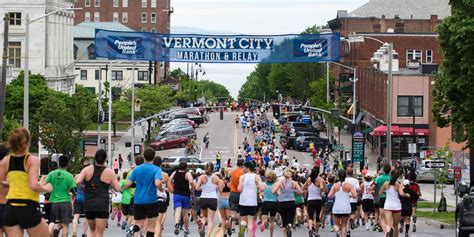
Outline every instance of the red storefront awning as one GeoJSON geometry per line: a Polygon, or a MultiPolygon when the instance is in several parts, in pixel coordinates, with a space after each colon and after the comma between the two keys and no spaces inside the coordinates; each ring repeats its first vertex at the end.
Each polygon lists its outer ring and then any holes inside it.
{"type": "MultiPolygon", "coordinates": [[[[385,136],[387,132],[387,126],[385,125],[381,125],[377,127],[370,133],[373,136],[385,136]]],[[[391,133],[393,135],[399,135],[399,126],[392,126],[391,133]]]]}

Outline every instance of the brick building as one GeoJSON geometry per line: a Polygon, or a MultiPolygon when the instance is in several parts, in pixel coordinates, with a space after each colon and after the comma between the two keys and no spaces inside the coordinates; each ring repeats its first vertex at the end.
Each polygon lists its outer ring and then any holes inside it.
{"type": "Polygon", "coordinates": [[[75,13],[74,24],[76,25],[82,22],[119,22],[136,31],[150,32],[169,33],[170,31],[170,15],[172,11],[170,4],[170,0],[76,0],[75,7],[83,9],[75,13]]]}

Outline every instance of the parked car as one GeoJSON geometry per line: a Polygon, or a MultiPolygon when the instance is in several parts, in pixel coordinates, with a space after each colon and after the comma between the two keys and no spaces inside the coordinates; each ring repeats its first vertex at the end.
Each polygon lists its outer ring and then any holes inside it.
{"type": "Polygon", "coordinates": [[[156,140],[150,143],[150,145],[153,149],[157,150],[161,150],[173,148],[180,147],[184,148],[189,141],[189,138],[185,136],[171,135],[170,136],[164,137],[160,137],[159,140],[156,140]]]}
{"type": "Polygon", "coordinates": [[[205,169],[205,162],[194,157],[175,156],[173,157],[168,157],[163,159],[162,170],[170,174],[177,169],[180,162],[182,161],[186,162],[189,170],[194,170],[198,168],[205,169]]]}
{"type": "Polygon", "coordinates": [[[310,151],[309,147],[310,143],[314,143],[315,146],[318,150],[323,149],[329,146],[331,149],[332,145],[329,143],[329,139],[322,138],[315,136],[301,136],[296,139],[295,144],[296,149],[300,151],[304,151],[308,152],[310,151]]]}
{"type": "Polygon", "coordinates": [[[305,132],[299,131],[294,134],[294,136],[281,136],[281,139],[285,139],[286,140],[287,148],[290,149],[294,149],[295,147],[295,142],[297,138],[301,136],[305,136],[318,137],[319,135],[315,133],[309,132],[305,132]]]}
{"type": "Polygon", "coordinates": [[[307,124],[303,122],[288,122],[288,127],[289,129],[288,136],[292,136],[297,132],[310,132],[318,134],[319,137],[319,132],[316,128],[311,125],[307,124]]]}
{"type": "Polygon", "coordinates": [[[191,125],[187,124],[174,124],[164,127],[162,126],[160,129],[161,132],[166,131],[172,131],[177,130],[190,129],[188,128],[194,129],[191,125]]]}
{"type": "Polygon", "coordinates": [[[456,228],[457,237],[468,237],[469,235],[474,233],[474,192],[473,194],[472,192],[468,194],[463,196],[462,201],[457,204],[455,214],[455,219],[457,223],[457,230],[456,228]]]}
{"type": "Polygon", "coordinates": [[[160,129],[165,129],[170,126],[180,124],[187,124],[193,127],[194,129],[197,126],[195,122],[187,118],[179,118],[171,121],[168,123],[162,125],[160,129]]]}
{"type": "MultiPolygon", "coordinates": [[[[417,181],[434,182],[434,168],[427,168],[426,165],[427,162],[434,161],[432,160],[422,160],[421,164],[419,165],[417,170],[416,171],[417,177],[416,179],[417,181]]],[[[453,176],[452,175],[450,180],[448,174],[446,174],[447,176],[448,182],[452,182],[453,180],[452,181],[453,176]]]]}
{"type": "Polygon", "coordinates": [[[203,116],[199,115],[189,114],[178,112],[180,113],[174,113],[164,118],[161,118],[160,123],[161,124],[165,124],[171,122],[172,120],[179,119],[188,119],[193,121],[196,125],[196,127],[199,127],[200,124],[204,123],[204,119],[203,116]]]}
{"type": "Polygon", "coordinates": [[[164,131],[160,132],[158,136],[154,138],[156,139],[154,140],[160,140],[162,136],[163,137],[166,137],[174,135],[180,136],[184,136],[190,138],[196,139],[197,137],[195,131],[192,127],[188,127],[186,128],[173,130],[171,131],[164,131]]]}

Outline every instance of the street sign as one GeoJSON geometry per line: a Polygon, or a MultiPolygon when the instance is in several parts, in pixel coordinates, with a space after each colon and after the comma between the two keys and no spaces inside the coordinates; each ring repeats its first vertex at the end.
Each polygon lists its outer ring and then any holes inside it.
{"type": "Polygon", "coordinates": [[[443,161],[426,161],[425,166],[427,168],[445,168],[446,163],[443,161]]]}
{"type": "Polygon", "coordinates": [[[454,172],[454,180],[457,181],[461,181],[462,177],[461,167],[455,167],[454,172]]]}
{"type": "Polygon", "coordinates": [[[409,153],[411,154],[415,154],[417,150],[417,144],[415,143],[410,143],[409,146],[409,153]]]}
{"type": "Polygon", "coordinates": [[[364,161],[365,143],[364,145],[365,139],[364,141],[364,136],[363,132],[359,131],[355,131],[352,138],[352,162],[362,162],[364,161]]]}

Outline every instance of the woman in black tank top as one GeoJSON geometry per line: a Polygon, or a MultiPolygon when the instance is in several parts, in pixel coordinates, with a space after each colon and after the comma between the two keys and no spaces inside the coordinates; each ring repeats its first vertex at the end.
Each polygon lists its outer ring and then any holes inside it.
{"type": "Polygon", "coordinates": [[[85,198],[85,203],[84,203],[86,218],[89,224],[91,231],[93,237],[102,237],[109,217],[109,190],[111,186],[117,192],[121,191],[120,185],[115,177],[114,171],[110,168],[106,168],[105,163],[107,156],[105,150],[101,149],[96,152],[95,157],[96,165],[85,167],[80,174],[75,177],[75,181],[78,185],[84,182],[85,186],[84,192],[85,198]]]}

